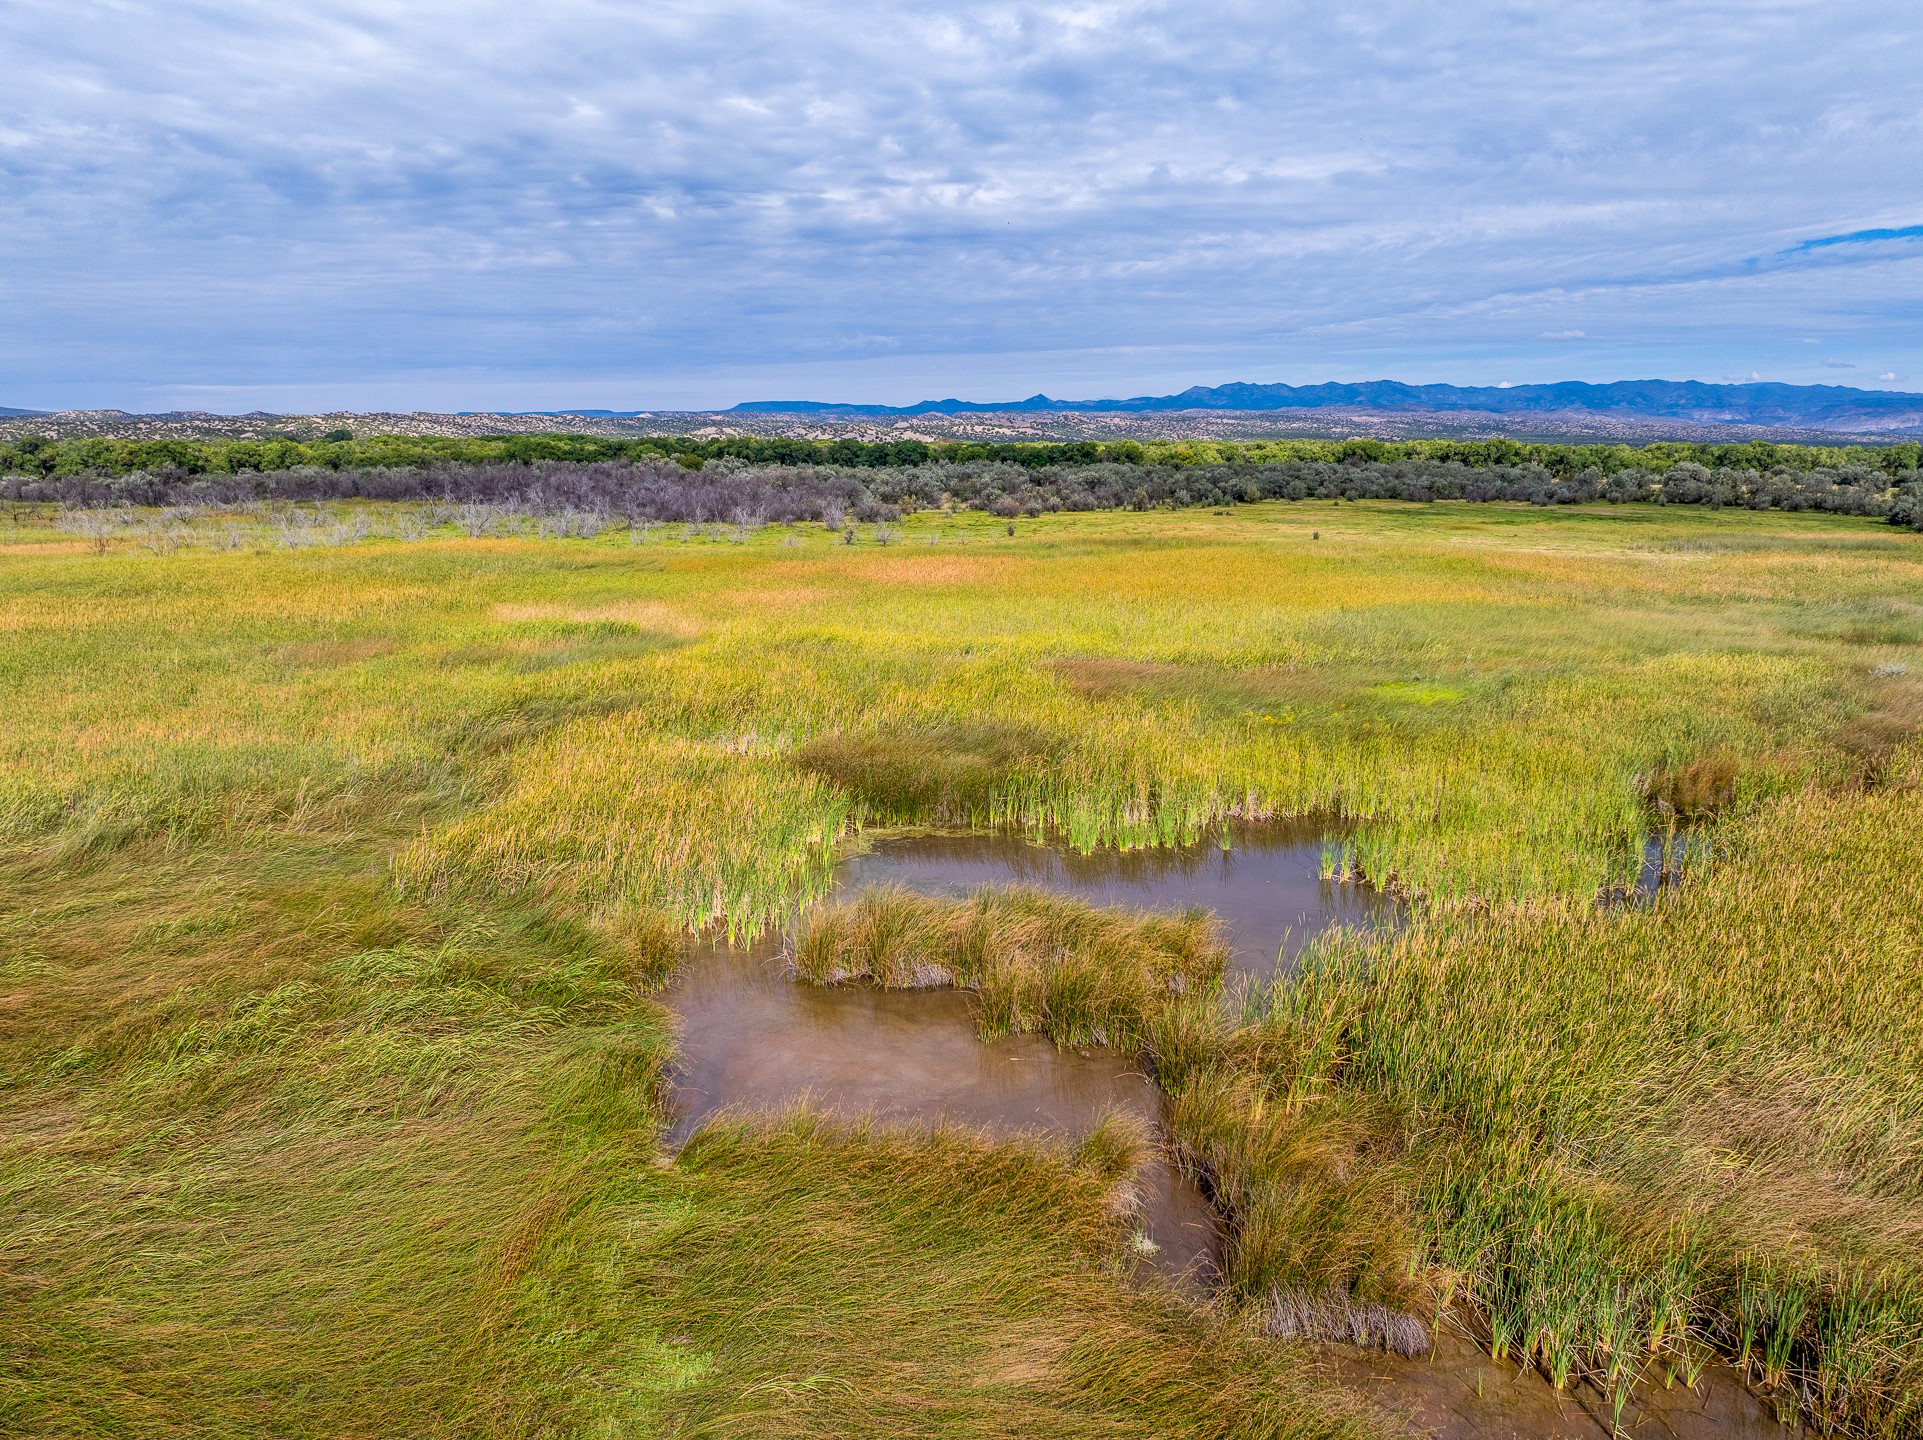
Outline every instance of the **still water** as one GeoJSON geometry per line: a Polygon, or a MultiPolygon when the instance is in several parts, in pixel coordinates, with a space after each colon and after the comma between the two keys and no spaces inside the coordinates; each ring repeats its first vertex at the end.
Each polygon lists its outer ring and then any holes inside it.
{"type": "Polygon", "coordinates": [[[1371,925],[1391,919],[1392,906],[1369,887],[1319,879],[1325,827],[1299,822],[1263,822],[1233,826],[1192,847],[1097,851],[1085,855],[993,834],[924,835],[884,841],[845,862],[836,877],[843,892],[892,883],[926,894],[965,895],[984,885],[1029,885],[1070,894],[1098,905],[1175,913],[1196,905],[1214,912],[1224,924],[1232,949],[1231,972],[1269,977],[1309,939],[1332,924],[1371,925]]]}
{"type": "MultiPolygon", "coordinates": [[[[668,999],[683,1022],[675,1081],[676,1141],[722,1109],[769,1110],[804,1099],[824,1110],[920,1123],[946,1120],[998,1133],[1080,1139],[1107,1110],[1122,1110],[1143,1119],[1161,1142],[1165,1099],[1128,1059],[1100,1048],[1062,1049],[1034,1034],[978,1039],[972,997],[958,990],[890,991],[863,985],[816,987],[789,980],[778,940],[748,950],[698,951],[668,999]]],[[[967,895],[985,885],[1030,885],[1072,894],[1097,904],[1168,911],[1203,905],[1224,920],[1238,972],[1266,975],[1311,936],[1334,922],[1365,923],[1382,918],[1387,909],[1362,887],[1321,881],[1321,829],[1273,824],[1242,827],[1191,848],[1073,854],[1002,834],[919,835],[886,839],[838,867],[833,899],[876,886],[897,884],[926,894],[967,895]]],[[[1197,1189],[1159,1150],[1138,1179],[1147,1264],[1177,1282],[1205,1286],[1218,1272],[1222,1241],[1211,1209],[1197,1189]]]]}

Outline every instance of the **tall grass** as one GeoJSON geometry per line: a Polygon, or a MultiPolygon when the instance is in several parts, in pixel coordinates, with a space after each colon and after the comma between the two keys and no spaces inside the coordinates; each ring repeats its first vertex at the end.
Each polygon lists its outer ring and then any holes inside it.
{"type": "Polygon", "coordinates": [[[0,985],[8,1028],[0,1096],[0,1355],[0,1433],[41,1436],[845,1434],[1358,1438],[1367,1431],[1301,1360],[1260,1350],[1229,1324],[1118,1284],[1125,1237],[1109,1192],[1130,1168],[1130,1137],[1105,1129],[1077,1157],[953,1132],[883,1136],[797,1116],[769,1127],[719,1126],[697,1135],[672,1167],[657,1150],[659,1081],[673,1038],[661,1009],[640,992],[657,958],[597,931],[466,896],[445,906],[396,898],[363,840],[325,830],[225,851],[137,843],[85,866],[10,858],[0,869],[0,985]]]}
{"type": "Polygon", "coordinates": [[[671,1037],[661,1012],[632,983],[641,957],[577,927],[510,908],[438,912],[395,902],[365,841],[324,830],[234,850],[135,844],[87,865],[9,857],[0,867],[0,991],[8,995],[0,1112],[1,1431],[21,1435],[548,1434],[619,1369],[625,1332],[594,1343],[570,1329],[611,1299],[611,1275],[550,1269],[549,1232],[567,1215],[604,1248],[631,1208],[624,1177],[646,1170],[657,1126],[654,1096],[671,1037]]]}
{"type": "Polygon", "coordinates": [[[1068,1166],[1021,1144],[992,1144],[955,1130],[917,1136],[828,1123],[803,1115],[766,1129],[714,1125],[690,1142],[679,1163],[689,1204],[678,1222],[655,1232],[638,1257],[641,1305],[701,1361],[684,1386],[660,1400],[658,1413],[670,1433],[751,1436],[1168,1436],[1175,1440],[1264,1440],[1368,1433],[1306,1360],[1264,1346],[1235,1324],[1154,1295],[1129,1297],[1100,1273],[1118,1235],[1101,1165],[1068,1166]]]}
{"type": "Polygon", "coordinates": [[[798,979],[817,984],[865,982],[898,989],[952,984],[976,993],[984,1035],[1036,1030],[1065,1045],[1104,1044],[1136,1057],[1175,1098],[1169,1116],[1181,1158],[1207,1189],[1229,1228],[1226,1278],[1230,1292],[1276,1333],[1318,1334],[1338,1324],[1342,1336],[1409,1350],[1426,1348],[1426,1331],[1393,1308],[1427,1298],[1417,1277],[1402,1212],[1381,1190],[1344,1183],[1368,1137],[1353,1111],[1265,1089],[1292,1035],[1272,1023],[1240,1024],[1221,994],[1225,952],[1213,920],[1199,912],[1177,917],[1109,912],[1074,899],[1025,889],[984,889],[968,900],[928,897],[888,887],[809,912],[793,937],[790,962],[798,979]]]}
{"type": "Polygon", "coordinates": [[[772,919],[822,842],[844,824],[958,821],[1058,830],[1076,844],[1177,842],[1225,815],[1332,812],[1368,819],[1354,859],[1375,880],[1438,895],[1588,894],[1631,877],[1648,818],[1645,781],[1709,755],[1742,756],[1736,804],[1861,764],[1831,739],[1878,701],[1866,674],[1882,650],[1805,634],[1807,620],[1908,582],[1910,555],[1783,518],[1725,517],[1754,546],[1678,556],[1661,544],[1705,531],[1708,518],[1528,516],[1522,545],[1508,517],[1425,511],[1421,523],[1346,506],[1341,514],[1061,518],[1013,540],[975,521],[929,517],[914,523],[965,545],[848,548],[821,537],[642,552],[596,541],[450,540],[327,551],[96,555],[22,543],[0,567],[6,699],[19,721],[0,741],[0,828],[17,837],[74,829],[104,839],[258,823],[345,798],[437,797],[446,804],[402,866],[409,881],[552,890],[598,904],[643,903],[751,929],[772,919]],[[716,860],[762,806],[782,816],[749,824],[760,859],[716,860]],[[470,820],[489,805],[512,840],[482,842],[470,820]]]}
{"type": "Polygon", "coordinates": [[[776,757],[653,735],[631,715],[568,723],[513,752],[501,796],[416,842],[396,856],[394,874],[404,890],[435,889],[483,878],[490,888],[538,894],[549,900],[660,913],[687,930],[717,925],[751,933],[765,916],[825,890],[847,803],[823,784],[776,757]]]}
{"type": "Polygon", "coordinates": [[[1214,922],[1200,912],[1178,917],[1112,915],[1067,898],[1033,890],[983,891],[972,901],[956,902],[891,888],[868,892],[847,906],[818,909],[808,917],[792,946],[792,965],[799,978],[818,985],[865,979],[888,987],[961,986],[977,992],[984,1035],[1039,1031],[1063,1045],[1099,1044],[1130,1052],[1144,1048],[1169,996],[1212,992],[1220,984],[1227,953],[1214,922]]]}

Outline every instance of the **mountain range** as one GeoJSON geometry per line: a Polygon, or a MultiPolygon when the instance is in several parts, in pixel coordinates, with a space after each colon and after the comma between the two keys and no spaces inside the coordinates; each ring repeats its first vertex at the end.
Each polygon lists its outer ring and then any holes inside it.
{"type": "Polygon", "coordinates": [[[1695,381],[1634,380],[1595,384],[1585,382],[1469,387],[1442,384],[1416,385],[1386,380],[1299,386],[1237,382],[1213,387],[1195,386],[1171,395],[1077,401],[1059,400],[1040,394],[1019,401],[987,403],[945,399],[898,407],[802,401],[755,401],[722,413],[774,413],[856,417],[1038,412],[1143,413],[1182,411],[1367,411],[1404,414],[1472,412],[1491,415],[1598,414],[1692,423],[1854,431],[1923,431],[1923,394],[1836,386],[1773,383],[1711,384],[1695,381]]]}
{"type": "Polygon", "coordinates": [[[791,400],[750,401],[724,411],[565,409],[539,411],[384,414],[333,411],[326,415],[219,415],[195,411],[137,414],[114,410],[51,412],[0,407],[0,428],[40,427],[59,435],[163,436],[315,435],[344,426],[357,433],[484,434],[543,429],[606,434],[727,433],[882,436],[910,428],[928,438],[1230,438],[1281,434],[1411,436],[1519,435],[1527,438],[1642,443],[1657,439],[1767,439],[1821,443],[1827,435],[1867,442],[1923,435],[1923,393],[1764,382],[1733,384],[1653,380],[1474,387],[1378,381],[1305,385],[1234,383],[1124,399],[1059,400],[1040,393],[1019,401],[973,402],[950,398],[900,406],[791,400]]]}

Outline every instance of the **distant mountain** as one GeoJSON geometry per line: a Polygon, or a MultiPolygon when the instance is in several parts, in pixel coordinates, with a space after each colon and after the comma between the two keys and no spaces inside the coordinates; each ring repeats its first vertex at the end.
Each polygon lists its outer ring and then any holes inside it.
{"type": "Polygon", "coordinates": [[[36,410],[0,407],[0,417],[15,418],[28,418],[45,415],[51,412],[36,410]]]}
{"type": "Polygon", "coordinates": [[[1039,394],[1017,402],[979,403],[946,398],[898,408],[796,401],[747,402],[728,412],[866,416],[1032,412],[1143,413],[1178,411],[1257,411],[1328,410],[1415,413],[1475,412],[1493,415],[1593,414],[1710,424],[1855,431],[1923,431],[1923,394],[1865,390],[1838,386],[1761,383],[1718,385],[1692,381],[1639,380],[1604,383],[1568,382],[1491,387],[1413,385],[1391,381],[1308,385],[1232,383],[1213,387],[1194,386],[1174,395],[1081,401],[1058,400],[1039,394]]]}

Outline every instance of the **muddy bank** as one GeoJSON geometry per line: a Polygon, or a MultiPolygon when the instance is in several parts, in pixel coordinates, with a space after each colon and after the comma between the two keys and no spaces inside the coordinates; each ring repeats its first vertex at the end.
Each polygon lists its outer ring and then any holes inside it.
{"type": "Polygon", "coordinates": [[[1608,1397],[1591,1385],[1575,1385],[1561,1394],[1536,1371],[1493,1359],[1469,1336],[1448,1328],[1436,1336],[1432,1356],[1412,1359],[1346,1346],[1318,1345],[1318,1355],[1334,1379],[1411,1432],[1441,1440],[1594,1440],[1620,1433],[1648,1440],[1789,1440],[1804,1433],[1779,1421],[1769,1407],[1747,1391],[1735,1370],[1719,1365],[1705,1369],[1692,1387],[1678,1374],[1666,1385],[1658,1374],[1639,1386],[1624,1409],[1619,1433],[1608,1397]]]}

